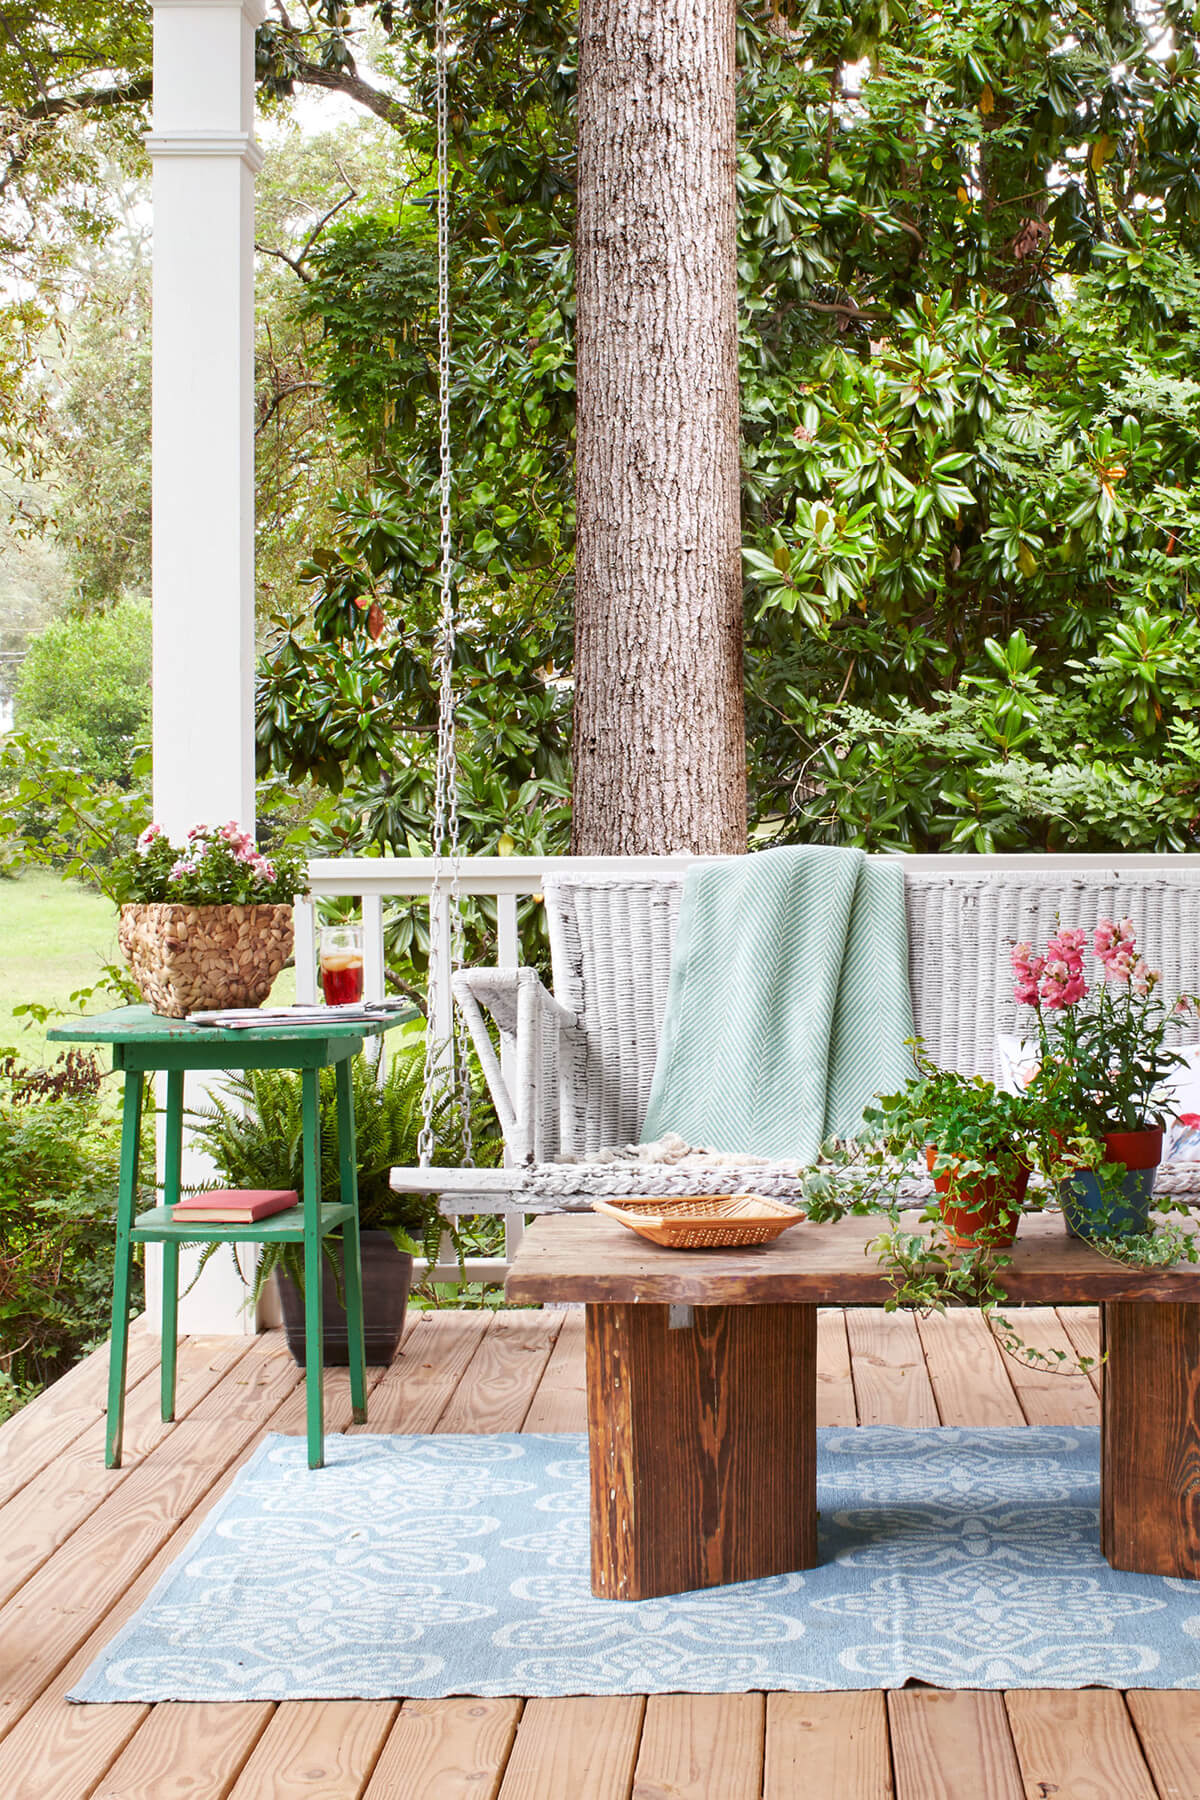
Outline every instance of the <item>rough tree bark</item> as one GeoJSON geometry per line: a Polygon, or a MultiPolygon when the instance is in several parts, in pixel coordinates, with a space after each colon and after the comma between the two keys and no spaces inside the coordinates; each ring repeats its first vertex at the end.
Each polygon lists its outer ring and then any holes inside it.
{"type": "Polygon", "coordinates": [[[737,355],[734,0],[581,0],[579,114],[577,549],[574,781],[574,848],[577,853],[738,852],[746,848],[746,817],[737,355]]]}

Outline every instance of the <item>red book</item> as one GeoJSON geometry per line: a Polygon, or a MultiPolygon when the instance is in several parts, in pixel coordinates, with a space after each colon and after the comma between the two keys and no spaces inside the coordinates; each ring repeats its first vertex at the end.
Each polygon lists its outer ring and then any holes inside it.
{"type": "Polygon", "coordinates": [[[227,1189],[212,1190],[183,1197],[174,1205],[173,1218],[186,1222],[252,1223],[299,1204],[297,1190],[277,1190],[227,1189]]]}

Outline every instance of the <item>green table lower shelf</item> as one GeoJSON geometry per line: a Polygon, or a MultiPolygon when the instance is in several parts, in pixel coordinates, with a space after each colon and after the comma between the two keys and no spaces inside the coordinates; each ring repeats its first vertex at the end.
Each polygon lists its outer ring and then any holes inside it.
{"type": "MultiPolygon", "coordinates": [[[[130,1235],[133,1242],[191,1243],[226,1242],[303,1242],[305,1234],[304,1207],[299,1204],[255,1223],[246,1224],[194,1221],[177,1223],[171,1206],[156,1207],[137,1215],[130,1235]]],[[[354,1216],[355,1208],[341,1203],[321,1204],[318,1230],[321,1236],[328,1235],[354,1216]]]]}

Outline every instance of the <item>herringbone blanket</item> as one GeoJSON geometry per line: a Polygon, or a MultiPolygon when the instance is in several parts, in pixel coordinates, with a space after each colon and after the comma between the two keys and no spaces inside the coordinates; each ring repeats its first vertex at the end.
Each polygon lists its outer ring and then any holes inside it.
{"type": "Polygon", "coordinates": [[[672,961],[666,1010],[643,1141],[675,1131],[689,1142],[731,1152],[811,1161],[827,1136],[857,1137],[864,1105],[877,1093],[896,1091],[913,1071],[912,1056],[904,1041],[913,1034],[902,869],[854,850],[815,846],[771,850],[688,873],[672,961]]]}

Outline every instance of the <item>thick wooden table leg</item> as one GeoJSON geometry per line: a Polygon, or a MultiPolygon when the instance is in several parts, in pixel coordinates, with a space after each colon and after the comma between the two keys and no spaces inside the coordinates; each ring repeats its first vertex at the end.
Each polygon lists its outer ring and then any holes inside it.
{"type": "Polygon", "coordinates": [[[591,1494],[591,1588],[599,1598],[640,1599],[805,1569],[816,1563],[816,1309],[809,1305],[744,1305],[688,1308],[654,1304],[596,1304],[587,1307],[587,1375],[591,1494]]]}
{"type": "Polygon", "coordinates": [[[1114,1568],[1200,1580],[1200,1304],[1153,1301],[1109,1303],[1101,1307],[1102,1343],[1107,1355],[1103,1379],[1101,1479],[1101,1541],[1103,1553],[1114,1568]]]}

